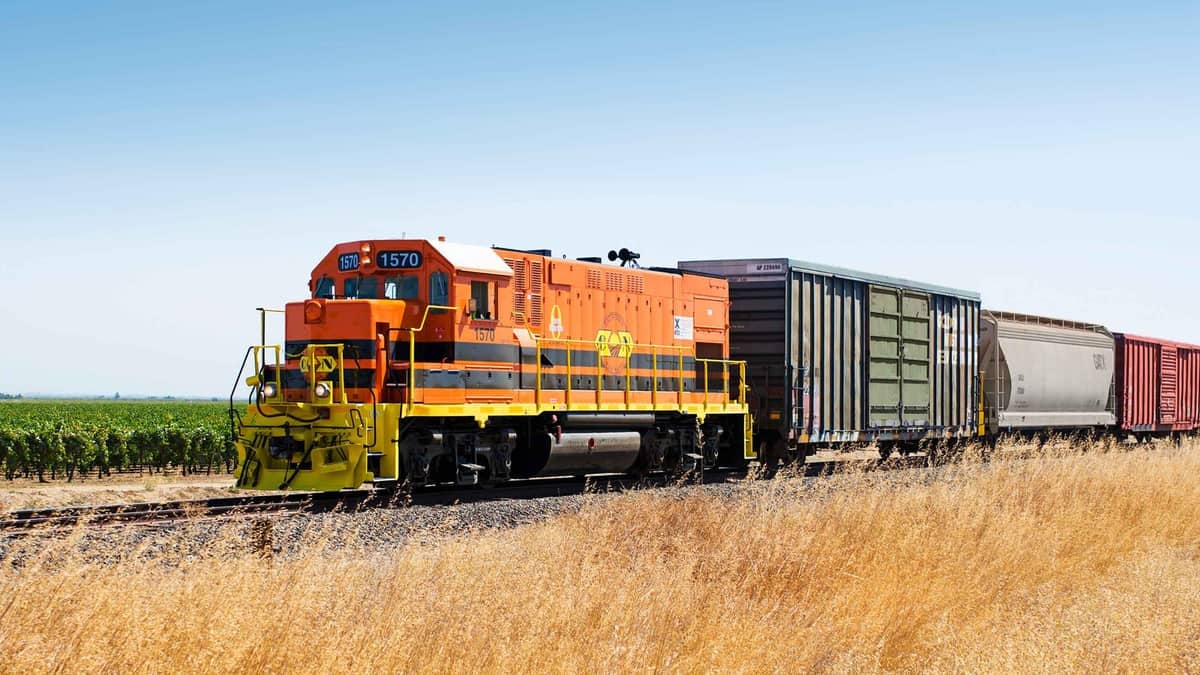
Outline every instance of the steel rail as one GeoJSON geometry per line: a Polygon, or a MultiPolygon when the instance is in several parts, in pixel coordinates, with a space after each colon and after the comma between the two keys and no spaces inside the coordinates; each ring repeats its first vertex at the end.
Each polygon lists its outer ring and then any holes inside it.
{"type": "MultiPolygon", "coordinates": [[[[16,510],[0,514],[0,536],[24,533],[59,532],[72,528],[124,524],[158,524],[204,518],[273,515],[304,512],[352,511],[384,507],[429,507],[492,501],[506,501],[652,489],[681,484],[712,484],[748,479],[746,469],[708,469],[685,480],[665,474],[636,477],[625,474],[605,474],[576,477],[518,479],[487,488],[465,488],[452,485],[423,487],[411,490],[377,487],[335,492],[301,492],[156,502],[69,506],[16,510]]],[[[803,474],[810,477],[830,474],[841,461],[805,463],[803,474]]],[[[882,467],[909,468],[926,463],[926,457],[910,457],[903,461],[864,460],[882,467]]]]}
{"type": "Polygon", "coordinates": [[[251,515],[305,511],[322,511],[367,502],[375,493],[372,489],[329,493],[295,493],[268,495],[255,495],[155,502],[70,506],[15,510],[0,514],[0,533],[18,531],[58,529],[80,525],[95,526],[119,523],[146,523],[229,515],[251,515]]]}

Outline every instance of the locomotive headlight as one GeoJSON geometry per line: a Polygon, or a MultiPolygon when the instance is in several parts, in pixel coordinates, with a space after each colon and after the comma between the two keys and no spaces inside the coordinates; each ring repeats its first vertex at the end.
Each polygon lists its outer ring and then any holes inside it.
{"type": "Polygon", "coordinates": [[[273,398],[277,395],[278,391],[276,384],[272,382],[263,383],[261,390],[263,397],[268,398],[273,398]]]}
{"type": "Polygon", "coordinates": [[[314,393],[317,398],[326,398],[330,396],[331,392],[329,385],[324,382],[318,382],[314,388],[314,393]]]}

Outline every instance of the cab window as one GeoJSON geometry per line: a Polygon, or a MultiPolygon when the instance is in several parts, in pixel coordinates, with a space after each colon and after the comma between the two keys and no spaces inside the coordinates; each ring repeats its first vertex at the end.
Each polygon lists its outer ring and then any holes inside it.
{"type": "Polygon", "coordinates": [[[323,298],[330,299],[334,298],[335,292],[334,280],[330,277],[324,276],[317,280],[314,292],[314,298],[323,298]]]}
{"type": "Polygon", "coordinates": [[[419,296],[419,280],[417,276],[411,275],[406,276],[395,276],[386,278],[384,285],[384,297],[388,299],[399,299],[403,300],[412,299],[417,299],[419,296]]]}
{"type": "Polygon", "coordinates": [[[344,298],[349,299],[374,299],[378,298],[378,278],[369,277],[353,277],[345,279],[344,284],[344,298]]]}
{"type": "Polygon", "coordinates": [[[482,281],[471,281],[471,296],[468,308],[471,318],[491,320],[496,316],[494,304],[494,283],[482,281]]]}
{"type": "Polygon", "coordinates": [[[449,304],[449,278],[447,273],[440,271],[430,273],[430,304],[446,306],[449,304]]]}

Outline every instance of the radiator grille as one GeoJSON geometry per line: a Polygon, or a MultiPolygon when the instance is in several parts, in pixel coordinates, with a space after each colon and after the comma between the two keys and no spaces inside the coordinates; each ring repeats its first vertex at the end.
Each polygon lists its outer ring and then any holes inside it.
{"type": "Polygon", "coordinates": [[[526,260],[504,259],[514,273],[513,286],[513,312],[517,325],[524,324],[528,321],[527,297],[529,282],[526,260]]]}
{"type": "Polygon", "coordinates": [[[530,261],[528,285],[527,291],[529,300],[529,323],[534,326],[540,326],[542,322],[542,298],[541,291],[544,285],[543,278],[543,261],[530,261]]]}

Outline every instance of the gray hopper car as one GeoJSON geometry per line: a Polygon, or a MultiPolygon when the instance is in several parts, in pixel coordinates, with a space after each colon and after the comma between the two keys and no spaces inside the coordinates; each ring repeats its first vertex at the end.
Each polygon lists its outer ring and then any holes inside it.
{"type": "Polygon", "coordinates": [[[1104,326],[1022,314],[989,310],[983,313],[980,351],[984,377],[985,415],[988,433],[1033,430],[1062,430],[1112,426],[1116,423],[1114,379],[1115,365],[1114,336],[1104,326]]]}
{"type": "Polygon", "coordinates": [[[819,445],[877,441],[882,449],[912,449],[919,441],[969,437],[978,434],[980,295],[976,293],[788,259],[775,258],[680,262],[681,269],[727,277],[730,287],[731,358],[747,360],[750,404],[755,420],[755,446],[768,457],[794,453],[810,454],[819,445]]]}

